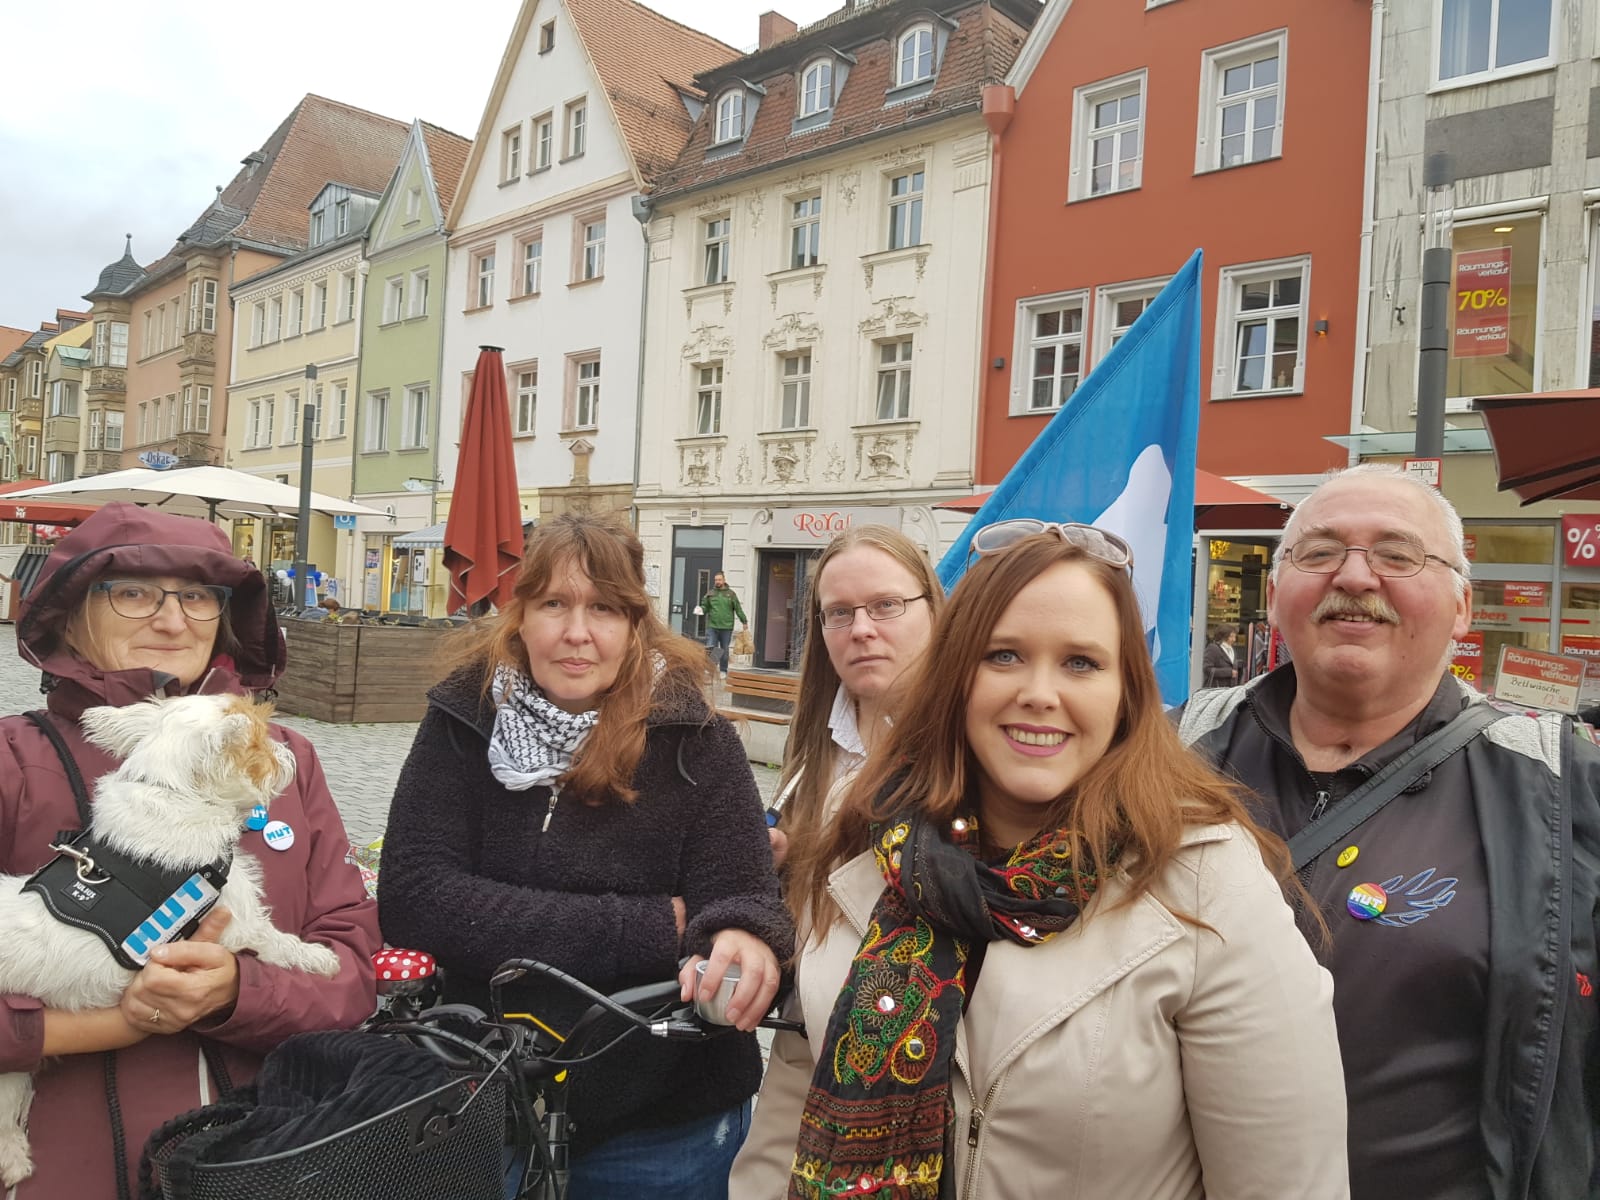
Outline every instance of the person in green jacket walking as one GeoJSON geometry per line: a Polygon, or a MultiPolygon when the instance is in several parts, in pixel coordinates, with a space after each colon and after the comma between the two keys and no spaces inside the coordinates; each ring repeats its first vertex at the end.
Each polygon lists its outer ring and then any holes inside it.
{"type": "Polygon", "coordinates": [[[706,644],[708,652],[722,674],[726,675],[729,662],[729,652],[735,617],[743,628],[748,628],[748,619],[736,593],[727,585],[724,574],[717,572],[713,578],[712,589],[699,601],[706,620],[706,644]]]}

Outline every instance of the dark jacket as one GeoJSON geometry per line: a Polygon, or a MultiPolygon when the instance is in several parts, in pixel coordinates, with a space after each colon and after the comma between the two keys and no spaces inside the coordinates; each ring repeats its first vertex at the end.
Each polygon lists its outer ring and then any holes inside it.
{"type": "MultiPolygon", "coordinates": [[[[126,703],[179,690],[173,678],[148,670],[101,672],[72,654],[60,641],[62,623],[81,603],[90,581],[110,570],[132,574],[175,574],[234,587],[228,613],[239,644],[188,690],[194,693],[241,692],[270,685],[283,664],[282,641],[259,573],[233,558],[226,538],[214,525],[115,503],[103,508],[55,547],[25,604],[19,627],[19,653],[45,671],[48,712],[62,732],[90,790],[117,762],[85,740],[77,720],[87,706],[126,703]]],[[[297,835],[289,851],[267,851],[260,833],[245,833],[241,845],[261,862],[265,896],[276,925],[336,950],[343,968],[333,981],[264,964],[251,955],[239,956],[240,999],[229,1015],[201,1023],[204,1035],[220,1047],[234,1084],[249,1081],[266,1051],[296,1031],[352,1027],[371,1014],[375,1000],[371,954],[379,947],[376,912],[347,856],[348,840],[311,744],[298,734],[276,726],[273,733],[296,754],[296,779],[269,807],[297,835]]],[[[36,1172],[17,1189],[16,1200],[98,1200],[116,1195],[103,1054],[54,1058],[39,1070],[29,1124],[36,1172]]],[[[0,720],[0,870],[29,874],[52,856],[47,846],[60,830],[78,827],[75,803],[59,758],[42,733],[19,715],[0,720]]],[[[118,1093],[130,1181],[150,1130],[164,1121],[214,1098],[196,1031],[148,1038],[115,1054],[118,1093]]],[[[6,994],[0,1000],[0,1071],[38,1070],[43,1039],[43,1012],[34,998],[6,994]]]]}
{"type": "MultiPolygon", "coordinates": [[[[602,992],[673,978],[682,952],[708,954],[713,934],[725,928],[747,929],[767,942],[783,962],[792,950],[792,927],[779,895],[759,796],[738,736],[726,719],[712,715],[698,694],[661,703],[649,719],[644,755],[632,781],[637,802],[587,805],[570,793],[562,794],[543,830],[551,789],[507,790],[491,774],[486,754],[496,709],[481,693],[481,670],[466,667],[435,687],[391,806],[378,888],[382,928],[390,943],[435,953],[446,973],[448,998],[487,1006],[487,980],[502,960],[527,956],[571,973],[602,992]],[[685,900],[688,928],[680,951],[671,897],[685,900]]],[[[730,1034],[702,1043],[657,1041],[636,1032],[622,1048],[572,1070],[569,1097],[576,1153],[620,1132],[691,1121],[733,1107],[755,1093],[762,1069],[755,1035],[730,1034]]],[[[529,1011],[565,1034],[588,1003],[557,983],[532,981],[506,992],[511,1011],[529,1011]]]]}
{"type": "MultiPolygon", "coordinates": [[[[1425,801],[1431,788],[1469,787],[1482,845],[1491,917],[1484,983],[1487,1011],[1479,1124],[1486,1152],[1485,1179],[1495,1200],[1572,1200],[1600,1196],[1600,1005],[1594,990],[1600,917],[1600,750],[1576,738],[1558,713],[1537,717],[1508,714],[1406,793],[1425,801]]],[[[1263,798],[1263,822],[1290,837],[1306,822],[1313,784],[1293,746],[1269,731],[1257,696],[1293,683],[1291,664],[1240,687],[1192,697],[1182,717],[1180,735],[1263,798]]],[[[1463,703],[1482,703],[1484,698],[1446,675],[1440,691],[1458,687],[1463,703]]],[[[1373,981],[1336,979],[1336,986],[1371,986],[1373,981]]]]}
{"type": "Polygon", "coordinates": [[[1221,642],[1212,642],[1207,644],[1204,650],[1202,663],[1203,671],[1202,686],[1208,688],[1229,686],[1236,682],[1238,677],[1237,655],[1241,652],[1235,647],[1235,659],[1230,659],[1221,642]]]}

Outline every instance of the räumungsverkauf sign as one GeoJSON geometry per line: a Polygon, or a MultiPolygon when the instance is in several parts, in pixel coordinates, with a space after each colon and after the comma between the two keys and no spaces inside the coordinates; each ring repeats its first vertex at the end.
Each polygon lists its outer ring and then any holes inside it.
{"type": "Polygon", "coordinates": [[[1577,709],[1586,666],[1583,659],[1540,652],[1506,644],[1501,647],[1499,666],[1494,686],[1494,698],[1512,704],[1570,713],[1577,709]]]}

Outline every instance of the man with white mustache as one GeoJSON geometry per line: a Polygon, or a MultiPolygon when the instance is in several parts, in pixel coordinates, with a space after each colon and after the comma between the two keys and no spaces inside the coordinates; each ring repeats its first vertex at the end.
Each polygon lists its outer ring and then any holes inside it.
{"type": "Polygon", "coordinates": [[[1333,475],[1297,508],[1284,532],[1269,579],[1267,612],[1289,647],[1291,662],[1245,686],[1197,693],[1181,717],[1182,736],[1257,794],[1256,818],[1291,842],[1300,883],[1320,913],[1327,935],[1301,896],[1301,926],[1335,980],[1335,1005],[1346,1077],[1352,1198],[1365,1200],[1569,1200],[1600,1197],[1600,995],[1595,992],[1600,891],[1600,750],[1575,736],[1565,717],[1501,714],[1448,671],[1453,642],[1470,628],[1471,592],[1461,521],[1444,495],[1389,465],[1365,464],[1333,475]]]}

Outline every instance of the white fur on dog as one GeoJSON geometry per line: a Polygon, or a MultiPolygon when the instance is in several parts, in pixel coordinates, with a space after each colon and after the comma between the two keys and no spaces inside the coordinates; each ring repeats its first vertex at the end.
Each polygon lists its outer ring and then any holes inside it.
{"type": "MultiPolygon", "coordinates": [[[[259,862],[237,846],[244,820],[253,806],[267,803],[294,779],[293,752],[265,734],[264,720],[250,701],[234,696],[188,696],[86,710],[81,721],[90,741],[125,760],[96,784],[91,826],[97,837],[120,852],[188,873],[231,853],[233,865],[218,902],[233,914],[219,942],[232,952],[252,951],[264,962],[328,977],[338,974],[339,959],[330,947],[308,943],[275,927],[262,897],[259,862]]],[[[20,891],[27,876],[0,876],[0,992],[36,996],[46,1007],[74,1011],[116,1006],[134,973],[119,965],[97,936],[53,919],[37,895],[20,891]]],[[[33,1172],[26,1123],[33,1082],[28,1073],[0,1073],[0,1179],[10,1188],[33,1172]]]]}

